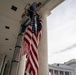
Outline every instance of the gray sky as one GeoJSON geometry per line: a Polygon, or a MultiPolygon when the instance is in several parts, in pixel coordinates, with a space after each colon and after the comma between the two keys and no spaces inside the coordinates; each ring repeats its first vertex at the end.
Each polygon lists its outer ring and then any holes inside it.
{"type": "Polygon", "coordinates": [[[65,1],[53,10],[52,9],[51,14],[48,18],[48,59],[49,57],[48,62],[49,64],[56,63],[62,63],[67,61],[71,59],[75,59],[76,57],[76,0],[65,0],[65,1]]]}

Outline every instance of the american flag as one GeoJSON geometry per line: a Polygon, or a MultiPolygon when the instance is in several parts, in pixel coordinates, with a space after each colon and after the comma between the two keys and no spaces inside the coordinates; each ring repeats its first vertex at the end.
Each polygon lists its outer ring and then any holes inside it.
{"type": "Polygon", "coordinates": [[[35,18],[34,16],[31,23],[31,25],[29,25],[26,29],[24,33],[24,42],[23,51],[23,55],[26,54],[27,54],[27,59],[25,71],[31,74],[32,75],[38,75],[38,70],[39,66],[38,61],[38,47],[39,43],[42,33],[42,21],[38,19],[40,18],[38,17],[35,18]],[[37,30],[35,26],[35,24],[37,26],[37,30]],[[36,29],[33,29],[34,28],[36,29]]]}

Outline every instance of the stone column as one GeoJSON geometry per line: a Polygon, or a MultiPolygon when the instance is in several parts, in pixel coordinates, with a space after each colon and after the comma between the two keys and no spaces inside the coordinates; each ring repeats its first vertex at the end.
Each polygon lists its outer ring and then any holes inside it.
{"type": "Polygon", "coordinates": [[[53,68],[53,75],[55,75],[55,71],[54,73],[55,70],[53,68]]]}
{"type": "Polygon", "coordinates": [[[60,75],[60,70],[58,70],[58,75],[60,75]]]}
{"type": "Polygon", "coordinates": [[[65,71],[63,71],[63,75],[65,75],[65,71]]]}
{"type": "Polygon", "coordinates": [[[24,75],[25,71],[26,61],[26,55],[23,55],[21,58],[19,68],[18,75],[24,75]]]}
{"type": "Polygon", "coordinates": [[[49,74],[48,67],[48,55],[47,42],[47,15],[46,11],[45,11],[41,9],[39,13],[41,14],[43,23],[42,32],[42,37],[40,41],[39,48],[38,52],[39,50],[39,75],[48,75],[49,74]]]}
{"type": "Polygon", "coordinates": [[[23,34],[22,33],[18,35],[18,37],[15,49],[13,57],[11,64],[11,66],[10,75],[18,75],[19,64],[21,57],[21,48],[22,38],[23,34]]]}

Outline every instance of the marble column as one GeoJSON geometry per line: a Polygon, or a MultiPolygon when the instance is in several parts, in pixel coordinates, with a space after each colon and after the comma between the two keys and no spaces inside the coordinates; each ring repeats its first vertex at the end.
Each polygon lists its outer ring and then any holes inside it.
{"type": "Polygon", "coordinates": [[[23,55],[21,58],[19,68],[18,75],[24,75],[25,71],[26,61],[26,55],[23,55]]]}
{"type": "Polygon", "coordinates": [[[63,75],[65,75],[65,71],[63,71],[63,75]]]}
{"type": "Polygon", "coordinates": [[[11,66],[10,75],[18,75],[19,65],[19,64],[21,57],[21,48],[22,38],[23,34],[19,34],[18,37],[15,49],[12,61],[11,62],[11,66]]]}
{"type": "Polygon", "coordinates": [[[58,75],[60,75],[60,70],[58,70],[58,75]]]}
{"type": "Polygon", "coordinates": [[[47,42],[47,15],[46,11],[45,11],[41,9],[39,13],[41,14],[43,23],[42,32],[42,37],[40,41],[39,48],[38,52],[39,50],[39,75],[48,75],[49,74],[48,67],[48,55],[47,42]]]}
{"type": "Polygon", "coordinates": [[[55,75],[55,71],[54,73],[55,70],[53,70],[53,75],[55,75]]]}

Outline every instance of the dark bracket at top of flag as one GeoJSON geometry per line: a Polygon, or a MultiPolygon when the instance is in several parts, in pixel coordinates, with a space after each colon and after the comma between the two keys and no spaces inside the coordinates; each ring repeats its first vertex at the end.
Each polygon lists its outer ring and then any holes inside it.
{"type": "MultiPolygon", "coordinates": [[[[31,24],[32,27],[32,31],[34,33],[35,31],[38,31],[39,32],[41,30],[40,21],[38,20],[39,19],[39,14],[37,14],[36,9],[37,9],[37,7],[39,7],[41,4],[40,2],[38,4],[36,2],[33,2],[33,4],[29,7],[28,12],[29,13],[29,16],[26,15],[22,18],[22,20],[20,21],[20,23],[22,27],[21,33],[23,33],[28,25],[31,24]],[[37,25],[35,25],[35,22],[37,22],[37,25]],[[36,17],[36,20],[35,17],[36,17]],[[36,21],[37,20],[37,21],[36,21]],[[37,30],[36,30],[37,29],[37,30]]],[[[26,13],[26,12],[25,13],[26,13]]]]}

